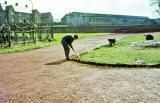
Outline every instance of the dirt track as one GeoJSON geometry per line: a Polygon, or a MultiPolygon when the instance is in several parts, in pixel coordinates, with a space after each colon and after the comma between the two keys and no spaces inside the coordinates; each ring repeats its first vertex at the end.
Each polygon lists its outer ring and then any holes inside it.
{"type": "MultiPolygon", "coordinates": [[[[54,46],[36,50],[14,53],[4,54],[0,54],[0,103],[160,103],[160,69],[152,68],[115,68],[107,67],[91,66],[70,61],[65,61],[64,53],[63,49],[61,45],[54,46]]],[[[81,52],[87,51],[92,49],[103,44],[106,44],[107,38],[117,38],[119,39],[123,37],[132,35],[134,34],[117,34],[119,35],[91,37],[87,39],[79,40],[73,43],[74,47],[81,52]]],[[[154,34],[160,34],[159,32],[154,34]]]]}

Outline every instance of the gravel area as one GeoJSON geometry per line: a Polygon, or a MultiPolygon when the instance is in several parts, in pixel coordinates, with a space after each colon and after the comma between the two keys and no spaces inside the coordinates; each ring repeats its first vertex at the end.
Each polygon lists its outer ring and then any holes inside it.
{"type": "MultiPolygon", "coordinates": [[[[0,103],[160,103],[160,69],[154,68],[115,68],[104,66],[93,66],[79,63],[71,61],[65,61],[64,53],[63,49],[61,45],[54,46],[30,51],[4,54],[0,54],[0,103]]],[[[136,35],[143,35],[148,33],[131,34],[117,34],[102,36],[92,37],[81,40],[75,41],[73,45],[80,53],[91,50],[99,46],[106,44],[108,38],[114,38],[118,39],[129,36],[136,35]]],[[[160,33],[156,32],[151,34],[160,34],[160,33]]],[[[73,52],[70,53],[73,55],[73,52]]]]}

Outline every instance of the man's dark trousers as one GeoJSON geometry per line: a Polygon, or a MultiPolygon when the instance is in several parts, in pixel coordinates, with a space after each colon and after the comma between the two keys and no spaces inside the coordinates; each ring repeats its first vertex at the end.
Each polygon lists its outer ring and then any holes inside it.
{"type": "Polygon", "coordinates": [[[66,58],[67,60],[70,59],[69,56],[70,49],[68,43],[64,40],[62,38],[61,42],[63,46],[65,53],[66,58]]]}

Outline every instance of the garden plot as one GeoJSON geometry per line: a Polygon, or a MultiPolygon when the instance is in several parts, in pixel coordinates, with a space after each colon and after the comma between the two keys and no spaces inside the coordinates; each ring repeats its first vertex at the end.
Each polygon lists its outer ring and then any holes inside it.
{"type": "Polygon", "coordinates": [[[109,45],[104,45],[100,47],[95,49],[95,50],[89,52],[81,55],[81,57],[80,61],[86,62],[90,62],[109,64],[120,65],[118,64],[135,65],[156,65],[160,64],[160,58],[158,58],[160,54],[160,48],[158,48],[160,43],[160,38],[159,36],[155,36],[155,40],[147,41],[145,40],[145,36],[139,35],[138,36],[134,36],[125,38],[122,39],[117,42],[116,43],[113,47],[107,46],[109,45]],[[144,47],[148,47],[144,49],[134,49],[131,47],[137,47],[137,45],[144,47]],[[149,47],[151,48],[148,48],[149,47]]]}

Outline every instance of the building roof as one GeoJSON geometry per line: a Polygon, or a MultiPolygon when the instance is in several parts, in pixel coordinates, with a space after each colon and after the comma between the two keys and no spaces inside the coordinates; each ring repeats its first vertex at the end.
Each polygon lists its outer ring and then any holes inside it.
{"type": "Polygon", "coordinates": [[[27,7],[17,6],[14,5],[13,7],[17,13],[18,12],[29,13],[32,13],[32,9],[27,7]]]}
{"type": "Polygon", "coordinates": [[[9,6],[6,4],[1,4],[0,2],[0,6],[2,7],[2,10],[6,10],[6,6],[9,6]]]}
{"type": "Polygon", "coordinates": [[[71,14],[69,15],[76,14],[82,14],[83,16],[90,17],[110,17],[115,18],[113,17],[120,18],[129,18],[142,19],[148,19],[148,17],[144,16],[135,16],[127,15],[123,15],[109,14],[105,14],[91,13],[87,13],[77,12],[68,13],[71,14]]]}
{"type": "Polygon", "coordinates": [[[11,7],[11,5],[16,12],[28,13],[32,13],[32,9],[28,7],[23,6],[25,7],[21,6],[17,5],[19,6],[13,5],[12,5],[0,3],[0,4],[2,8],[2,10],[6,10],[8,8],[6,7],[11,7]]]}
{"type": "Polygon", "coordinates": [[[41,15],[41,18],[47,18],[51,15],[52,16],[51,12],[45,12],[47,13],[43,13],[39,14],[41,15]]]}

